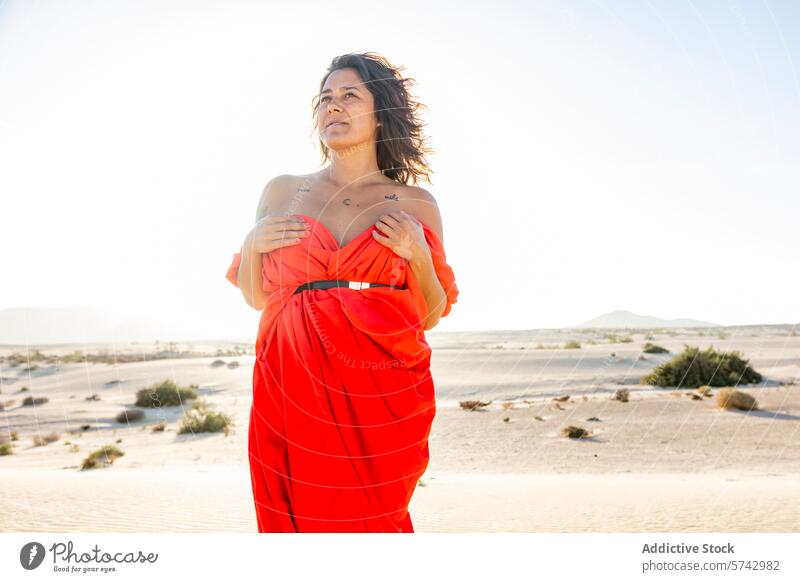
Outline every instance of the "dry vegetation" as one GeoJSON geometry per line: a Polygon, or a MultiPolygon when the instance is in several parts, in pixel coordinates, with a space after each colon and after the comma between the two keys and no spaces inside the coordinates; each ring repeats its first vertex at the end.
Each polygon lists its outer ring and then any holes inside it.
{"type": "Polygon", "coordinates": [[[92,469],[111,465],[119,457],[124,456],[124,452],[118,448],[112,445],[107,445],[95,451],[83,460],[81,467],[82,470],[92,469]]]}
{"type": "Polygon", "coordinates": [[[198,386],[193,384],[186,387],[178,386],[173,380],[169,379],[140,390],[136,394],[136,400],[135,405],[139,407],[150,408],[159,408],[163,406],[178,406],[186,404],[188,400],[195,399],[198,397],[197,391],[198,386]]]}
{"type": "Polygon", "coordinates": [[[744,392],[729,387],[718,390],[716,396],[716,402],[719,408],[726,409],[734,409],[747,411],[754,410],[758,410],[757,400],[754,397],[744,392]]]}
{"type": "Polygon", "coordinates": [[[199,400],[185,413],[177,434],[211,432],[224,432],[227,437],[233,424],[233,419],[230,415],[212,410],[210,405],[203,400],[199,400]]]}
{"type": "Polygon", "coordinates": [[[92,353],[87,353],[77,350],[67,354],[60,355],[43,353],[38,349],[31,350],[25,353],[14,352],[6,356],[0,356],[0,363],[6,362],[12,367],[23,366],[22,371],[32,371],[38,368],[37,363],[50,365],[77,363],[105,364],[110,365],[166,359],[172,359],[253,355],[255,348],[242,346],[224,350],[220,348],[213,352],[207,352],[179,349],[173,341],[162,346],[156,342],[157,349],[152,351],[132,352],[118,352],[102,349],[92,353]]]}

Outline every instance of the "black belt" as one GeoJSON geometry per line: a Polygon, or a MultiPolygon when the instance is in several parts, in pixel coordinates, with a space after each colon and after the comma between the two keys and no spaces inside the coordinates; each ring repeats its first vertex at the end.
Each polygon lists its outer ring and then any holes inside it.
{"type": "Polygon", "coordinates": [[[355,281],[341,280],[318,280],[299,285],[293,293],[296,294],[309,289],[327,289],[339,287],[346,287],[357,290],[375,287],[390,287],[398,289],[406,289],[406,286],[397,286],[385,284],[355,281]]]}

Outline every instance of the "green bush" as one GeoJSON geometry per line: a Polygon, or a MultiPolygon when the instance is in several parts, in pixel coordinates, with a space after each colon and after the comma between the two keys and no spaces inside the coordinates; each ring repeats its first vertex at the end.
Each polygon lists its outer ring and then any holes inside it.
{"type": "Polygon", "coordinates": [[[704,350],[684,344],[684,351],[676,355],[669,361],[658,365],[652,372],[641,379],[643,384],[655,385],[667,387],[694,388],[706,385],[714,387],[756,383],[761,382],[763,377],[749,366],[748,361],[743,359],[737,350],[729,353],[717,351],[711,346],[704,350]]]}
{"type": "Polygon", "coordinates": [[[669,353],[669,350],[660,346],[653,344],[649,342],[646,342],[643,348],[644,353],[654,354],[658,354],[669,353]]]}
{"type": "Polygon", "coordinates": [[[0,456],[3,456],[12,454],[12,446],[10,443],[0,444],[0,456]]]}
{"type": "Polygon", "coordinates": [[[184,404],[186,400],[194,399],[198,397],[197,392],[198,385],[190,385],[187,387],[179,387],[173,380],[165,380],[165,381],[137,391],[135,405],[139,407],[150,408],[159,408],[163,406],[178,406],[184,404]]]}
{"type": "Polygon", "coordinates": [[[571,341],[566,342],[564,346],[565,349],[580,349],[582,345],[578,342],[574,340],[569,340],[571,341]]]}

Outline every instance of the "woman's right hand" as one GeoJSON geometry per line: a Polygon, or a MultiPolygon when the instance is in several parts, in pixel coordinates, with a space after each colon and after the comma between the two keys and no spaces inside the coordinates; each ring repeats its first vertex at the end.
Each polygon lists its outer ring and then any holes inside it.
{"type": "Polygon", "coordinates": [[[268,253],[276,249],[297,244],[305,237],[309,236],[310,232],[309,225],[299,216],[266,216],[257,222],[248,234],[245,243],[251,248],[251,252],[268,253]]]}

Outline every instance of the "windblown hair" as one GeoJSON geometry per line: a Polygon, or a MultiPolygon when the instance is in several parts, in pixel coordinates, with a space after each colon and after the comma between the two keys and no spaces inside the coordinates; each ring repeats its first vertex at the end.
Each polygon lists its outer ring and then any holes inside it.
{"type": "MultiPolygon", "coordinates": [[[[419,109],[428,109],[410,95],[409,88],[416,81],[412,78],[404,78],[400,73],[405,67],[394,67],[384,56],[369,52],[340,55],[333,59],[320,84],[320,93],[328,77],[333,71],[346,68],[354,69],[374,98],[374,111],[380,125],[377,129],[377,157],[378,167],[384,175],[402,184],[417,184],[420,179],[430,182],[431,170],[425,157],[434,151],[428,147],[419,116],[419,109]]],[[[319,93],[312,99],[312,114],[314,130],[319,136],[318,115],[320,97],[319,93]]],[[[322,164],[330,159],[330,150],[320,139],[322,164]]]]}

